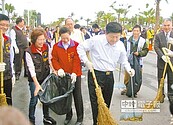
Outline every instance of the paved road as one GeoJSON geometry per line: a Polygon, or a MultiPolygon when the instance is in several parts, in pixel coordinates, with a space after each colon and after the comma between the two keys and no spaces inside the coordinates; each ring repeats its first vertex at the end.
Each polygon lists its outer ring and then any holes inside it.
{"type": "MultiPolygon", "coordinates": [[[[120,117],[122,113],[120,111],[120,104],[121,100],[129,100],[132,98],[127,98],[126,96],[120,95],[121,90],[116,88],[114,90],[112,102],[110,110],[113,117],[118,123],[120,125],[169,125],[170,121],[170,115],[168,107],[169,105],[168,99],[166,98],[164,103],[162,104],[161,105],[160,110],[162,110],[158,113],[143,113],[143,121],[141,122],[124,122],[120,121],[120,117]]],[[[138,102],[145,101],[150,101],[154,99],[156,95],[157,89],[156,65],[156,54],[153,52],[149,52],[149,54],[144,58],[143,79],[143,83],[140,92],[139,91],[138,96],[136,99],[138,102]]],[[[21,110],[27,117],[28,113],[28,109],[29,99],[30,98],[28,85],[27,78],[21,77],[19,81],[16,82],[13,89],[13,98],[14,106],[21,110]]],[[[82,90],[84,105],[84,120],[83,124],[86,125],[92,125],[92,121],[91,110],[88,91],[86,78],[87,77],[85,72],[84,75],[86,76],[82,80],[82,90]]],[[[41,103],[38,103],[36,113],[36,125],[43,125],[42,120],[43,115],[42,117],[41,103]]],[[[51,116],[57,121],[57,125],[63,125],[64,119],[65,119],[65,115],[57,115],[53,112],[51,110],[51,116]]],[[[118,77],[118,71],[115,71],[115,77],[116,83],[114,84],[123,83],[123,71],[121,74],[121,78],[119,82],[118,77]]],[[[70,123],[70,125],[74,125],[76,121],[76,115],[74,105],[73,106],[73,110],[74,114],[72,119],[70,123]]],[[[166,91],[166,87],[165,85],[165,89],[166,91]]],[[[106,122],[105,125],[107,125],[106,122]]]]}

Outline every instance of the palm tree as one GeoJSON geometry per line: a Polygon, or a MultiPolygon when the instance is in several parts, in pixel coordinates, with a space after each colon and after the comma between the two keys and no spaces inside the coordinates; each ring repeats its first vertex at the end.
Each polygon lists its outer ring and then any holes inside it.
{"type": "Polygon", "coordinates": [[[36,26],[37,14],[36,10],[31,10],[30,13],[30,25],[34,27],[36,26]]]}
{"type": "Polygon", "coordinates": [[[104,23],[105,21],[104,25],[108,24],[110,22],[115,20],[115,17],[111,15],[114,15],[111,13],[105,13],[102,18],[103,18],[104,23]]]}
{"type": "Polygon", "coordinates": [[[10,17],[10,13],[11,15],[15,9],[15,7],[11,4],[7,4],[6,2],[5,7],[5,9],[7,12],[8,17],[10,17]]]}
{"type": "Polygon", "coordinates": [[[127,5],[124,6],[124,4],[119,4],[119,5],[118,9],[116,6],[115,8],[116,1],[114,1],[113,4],[110,5],[111,8],[116,11],[116,12],[118,16],[118,22],[120,23],[122,13],[124,15],[123,19],[123,23],[124,25],[124,21],[125,17],[129,11],[129,10],[132,6],[127,4],[127,5]],[[123,8],[122,9],[122,7],[123,7],[123,8]]]}
{"type": "Polygon", "coordinates": [[[75,15],[73,11],[70,15],[70,16],[72,19],[74,15],[75,15]]]}
{"type": "Polygon", "coordinates": [[[98,11],[100,12],[96,13],[97,15],[97,20],[96,22],[99,26],[101,22],[101,20],[105,12],[103,11],[98,11]]]}
{"type": "MultiPolygon", "coordinates": [[[[156,4],[156,19],[155,28],[154,29],[156,34],[156,32],[159,26],[159,22],[160,14],[160,4],[161,0],[155,0],[156,4]]],[[[167,2],[168,4],[168,0],[164,0],[167,2]]]]}
{"type": "Polygon", "coordinates": [[[146,4],[146,9],[150,9],[142,12],[138,12],[140,13],[143,18],[144,16],[144,23],[145,21],[147,26],[148,26],[153,23],[154,23],[155,20],[154,19],[155,10],[153,8],[149,8],[149,4],[146,4]]]}
{"type": "Polygon", "coordinates": [[[87,28],[89,24],[89,22],[92,20],[88,18],[84,20],[87,22],[87,28]]]}
{"type": "Polygon", "coordinates": [[[12,15],[11,19],[13,23],[14,23],[16,19],[18,16],[18,14],[14,12],[12,15]]]}

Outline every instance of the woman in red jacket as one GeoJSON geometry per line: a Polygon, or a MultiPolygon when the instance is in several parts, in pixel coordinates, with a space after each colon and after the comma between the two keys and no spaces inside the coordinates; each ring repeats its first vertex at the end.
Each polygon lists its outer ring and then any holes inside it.
{"type": "MultiPolygon", "coordinates": [[[[65,76],[65,72],[71,74],[71,78],[73,83],[75,83],[75,88],[73,92],[75,106],[77,114],[77,121],[75,125],[81,125],[83,121],[83,104],[81,90],[81,73],[82,75],[80,61],[77,51],[78,42],[74,41],[75,40],[70,39],[70,31],[68,28],[64,27],[62,27],[59,32],[59,36],[61,37],[61,41],[60,41],[53,46],[52,55],[52,63],[53,67],[57,72],[58,76],[62,77],[65,76]]],[[[65,125],[69,123],[72,117],[72,108],[71,111],[66,115],[66,119],[64,122],[65,125]]]]}

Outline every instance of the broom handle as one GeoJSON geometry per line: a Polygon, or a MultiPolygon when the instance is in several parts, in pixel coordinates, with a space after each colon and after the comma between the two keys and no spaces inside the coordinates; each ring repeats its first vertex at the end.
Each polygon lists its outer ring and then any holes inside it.
{"type": "MultiPolygon", "coordinates": [[[[0,30],[0,63],[3,63],[3,50],[2,41],[3,43],[2,38],[2,30],[0,30]]],[[[0,88],[1,90],[1,94],[5,93],[4,92],[3,79],[3,72],[0,72],[1,76],[1,84],[0,88]]]]}
{"type": "Polygon", "coordinates": [[[58,33],[55,33],[55,43],[59,42],[58,41],[59,36],[58,33]]]}
{"type": "MultiPolygon", "coordinates": [[[[163,74],[162,78],[164,79],[166,73],[166,69],[168,64],[166,61],[164,68],[163,74]]],[[[169,44],[168,47],[169,50],[171,48],[171,44],[169,44]]]]}
{"type": "MultiPolygon", "coordinates": [[[[170,67],[172,72],[173,72],[173,67],[171,62],[170,59],[169,60],[167,55],[166,57],[168,61],[168,63],[170,67]]],[[[165,48],[162,48],[162,50],[164,54],[165,56],[167,52],[166,52],[165,48]]],[[[170,48],[169,47],[169,49],[170,49],[170,48]]]]}
{"type": "MultiPolygon", "coordinates": [[[[93,67],[91,71],[93,77],[94,83],[97,89],[99,87],[96,77],[93,67]]],[[[91,59],[89,53],[90,52],[86,52],[87,58],[88,56],[89,61],[91,61],[91,59]]]]}

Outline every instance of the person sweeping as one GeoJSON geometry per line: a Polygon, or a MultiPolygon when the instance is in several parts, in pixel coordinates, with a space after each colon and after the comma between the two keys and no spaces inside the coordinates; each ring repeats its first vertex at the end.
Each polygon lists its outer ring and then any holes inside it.
{"type": "Polygon", "coordinates": [[[7,15],[1,14],[0,15],[0,29],[2,33],[0,34],[2,38],[1,43],[2,43],[0,47],[1,47],[3,51],[0,53],[4,55],[1,55],[0,70],[2,76],[3,73],[3,78],[1,78],[1,94],[0,98],[1,98],[0,100],[2,100],[2,98],[5,98],[4,96],[2,97],[2,94],[4,90],[4,92],[6,97],[6,100],[8,102],[0,101],[0,106],[4,105],[6,102],[8,105],[12,105],[12,71],[13,71],[12,69],[14,56],[14,52],[12,47],[11,46],[11,42],[10,38],[6,35],[6,33],[8,29],[10,24],[9,17],[5,16],[7,15]]]}
{"type": "Polygon", "coordinates": [[[115,22],[111,22],[106,25],[106,33],[102,35],[98,35],[86,40],[77,47],[77,51],[81,60],[85,63],[89,70],[88,73],[88,85],[89,93],[91,104],[93,120],[93,125],[97,125],[99,121],[98,120],[98,109],[99,103],[98,105],[99,96],[98,98],[95,91],[96,87],[94,81],[95,79],[97,79],[98,85],[100,86],[103,97],[107,107],[110,108],[111,100],[113,91],[114,81],[113,72],[116,68],[118,62],[119,63],[126,69],[130,76],[134,76],[135,72],[130,66],[127,59],[126,52],[125,48],[123,44],[120,40],[120,38],[122,31],[122,27],[119,23],[115,22]],[[89,52],[92,62],[88,59],[86,52],[89,52]],[[93,68],[95,73],[96,78],[95,78],[93,79],[92,73],[90,71],[93,71],[93,68]]]}

